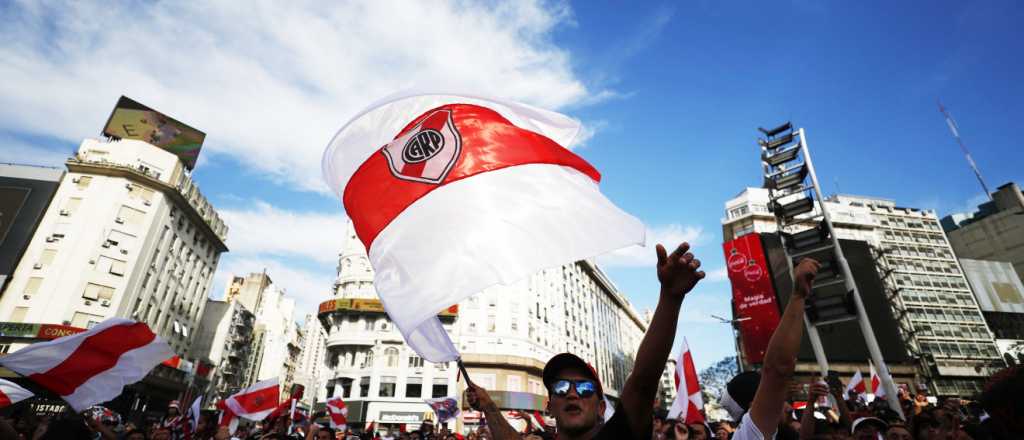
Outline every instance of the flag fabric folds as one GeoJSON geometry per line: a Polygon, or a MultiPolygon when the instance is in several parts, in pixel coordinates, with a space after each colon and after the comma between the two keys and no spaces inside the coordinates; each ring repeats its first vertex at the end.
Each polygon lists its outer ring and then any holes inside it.
{"type": "Polygon", "coordinates": [[[677,389],[677,396],[669,410],[668,417],[674,419],[682,415],[686,423],[704,423],[705,419],[701,411],[703,407],[703,400],[696,370],[688,344],[684,336],[679,358],[676,363],[675,382],[677,389]]]}
{"type": "Polygon", "coordinates": [[[201,414],[201,405],[202,395],[197,396],[186,412],[183,419],[183,428],[184,440],[191,440],[198,427],[199,418],[201,414]]]}
{"type": "Polygon", "coordinates": [[[456,399],[452,397],[442,397],[444,398],[423,399],[433,410],[437,418],[437,423],[443,423],[448,420],[456,418],[461,412],[456,399]]]}
{"type": "Polygon", "coordinates": [[[848,383],[846,388],[844,398],[848,397],[851,391],[855,392],[859,394],[865,393],[866,389],[866,385],[863,378],[861,371],[857,370],[848,383]]]}
{"type": "Polygon", "coordinates": [[[326,404],[327,411],[330,419],[330,427],[338,431],[343,432],[347,429],[347,419],[348,409],[343,400],[338,396],[327,401],[326,404]]]}
{"type": "Polygon", "coordinates": [[[222,401],[224,407],[231,412],[233,417],[239,417],[254,421],[261,421],[277,409],[280,401],[280,388],[278,382],[278,378],[274,377],[257,383],[233,395],[222,401]]]}
{"type": "Polygon", "coordinates": [[[871,385],[871,389],[874,394],[876,398],[880,398],[885,399],[887,394],[885,388],[882,384],[879,376],[873,364],[874,363],[870,363],[871,385]]]}
{"type": "Polygon", "coordinates": [[[4,408],[33,396],[34,394],[30,391],[11,381],[0,379],[0,408],[4,408]]]}
{"type": "Polygon", "coordinates": [[[335,136],[324,153],[323,170],[328,186],[339,195],[376,272],[374,283],[385,309],[410,345],[421,357],[434,363],[455,360],[458,354],[436,316],[437,312],[491,285],[512,283],[543,269],[590,257],[645,241],[643,223],[622,211],[599,192],[599,172],[566,148],[579,132],[580,124],[567,116],[521,104],[471,96],[422,94],[393,97],[374,105],[351,120],[335,136]]]}
{"type": "Polygon", "coordinates": [[[84,332],[30,345],[16,352],[0,358],[0,364],[28,378],[34,382],[60,396],[76,411],[82,411],[93,405],[108,401],[121,394],[124,386],[141,380],[158,364],[174,355],[170,347],[152,332],[146,324],[122,318],[111,318],[84,332]]]}

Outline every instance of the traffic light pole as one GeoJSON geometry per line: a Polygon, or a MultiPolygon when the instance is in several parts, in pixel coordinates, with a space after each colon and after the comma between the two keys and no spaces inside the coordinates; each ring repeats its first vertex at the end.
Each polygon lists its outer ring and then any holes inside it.
{"type": "MultiPolygon", "coordinates": [[[[851,270],[841,248],[837,234],[833,232],[831,235],[838,264],[843,272],[846,288],[853,293],[853,298],[857,313],[857,319],[870,355],[881,377],[882,386],[886,389],[887,401],[891,409],[898,413],[900,417],[906,420],[899,402],[899,396],[886,364],[883,359],[879,346],[871,325],[869,321],[851,270]]],[[[830,231],[835,231],[823,197],[812,161],[804,129],[800,128],[798,132],[805,164],[814,187],[814,191],[825,222],[830,231]]],[[[823,365],[827,373],[827,364],[820,340],[815,345],[814,341],[818,336],[816,326],[810,323],[805,313],[804,319],[808,329],[819,365],[823,365]]],[[[789,262],[792,275],[792,261],[789,262]]]]}

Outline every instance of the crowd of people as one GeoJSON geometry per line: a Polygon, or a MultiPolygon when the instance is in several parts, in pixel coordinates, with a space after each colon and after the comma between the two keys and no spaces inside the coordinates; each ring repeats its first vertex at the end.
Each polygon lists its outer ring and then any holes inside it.
{"type": "Polygon", "coordinates": [[[177,402],[171,403],[164,417],[140,427],[101,406],[79,414],[65,413],[55,417],[37,417],[25,405],[0,417],[0,440],[88,439],[95,440],[256,440],[289,439],[323,440],[336,439],[430,440],[586,440],[611,439],[662,440],[759,440],[770,439],[835,440],[998,440],[1024,439],[1024,367],[1010,367],[993,377],[978,401],[947,398],[931,403],[924,394],[913,395],[901,389],[899,397],[900,412],[893,410],[883,398],[869,402],[854,392],[849,394],[839,380],[812,381],[802,393],[794,393],[793,376],[802,335],[804,306],[820,264],[805,258],[794,269],[794,291],[767,348],[760,372],[741,372],[726,384],[720,403],[732,420],[686,423],[690,418],[671,419],[653,406],[664,364],[672,347],[682,301],[705,274],[685,242],[669,254],[663,246],[657,245],[657,274],[661,287],[658,305],[635,357],[634,367],[618,396],[612,415],[605,419],[609,403],[595,368],[573,353],[562,353],[549,360],[543,370],[543,382],[548,392],[546,412],[556,420],[553,426],[534,427],[527,415],[527,431],[515,430],[487,391],[467,378],[466,403],[484,416],[482,427],[466,435],[450,432],[446,426],[425,422],[416,431],[392,433],[336,431],[322,424],[323,412],[298,422],[292,416],[283,416],[253,424],[243,424],[233,432],[218,423],[216,411],[203,411],[193,428],[184,428],[191,418],[184,417],[177,402]]]}

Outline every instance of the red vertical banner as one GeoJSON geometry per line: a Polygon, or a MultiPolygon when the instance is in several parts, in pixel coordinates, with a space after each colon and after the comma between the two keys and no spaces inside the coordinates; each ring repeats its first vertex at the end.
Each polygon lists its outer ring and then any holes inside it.
{"type": "Polygon", "coordinates": [[[749,363],[758,363],[762,362],[770,339],[780,320],[780,315],[777,297],[767,265],[767,261],[759,234],[751,233],[724,243],[723,248],[728,270],[728,276],[732,286],[735,315],[734,319],[750,318],[738,323],[745,357],[749,363]]]}

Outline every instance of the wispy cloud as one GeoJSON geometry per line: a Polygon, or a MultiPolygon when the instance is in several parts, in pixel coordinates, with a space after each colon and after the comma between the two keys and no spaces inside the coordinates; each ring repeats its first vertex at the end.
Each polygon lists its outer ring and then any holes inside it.
{"type": "Polygon", "coordinates": [[[305,190],[325,191],[320,178],[320,153],[333,134],[350,117],[374,100],[401,90],[460,90],[519,100],[550,108],[562,108],[608,93],[588,89],[573,71],[569,53],[550,42],[552,30],[572,20],[567,4],[536,1],[507,2],[406,2],[392,1],[279,3],[266,0],[246,2],[16,2],[1,9],[0,55],[0,132],[49,135],[74,142],[99,130],[117,97],[123,93],[209,133],[203,155],[226,155],[277,182],[305,190]]]}
{"type": "Polygon", "coordinates": [[[599,265],[610,267],[620,267],[653,266],[656,262],[655,245],[661,242],[669,251],[682,242],[687,241],[693,246],[699,245],[706,240],[701,227],[693,226],[686,226],[679,224],[670,224],[665,226],[648,227],[644,246],[633,246],[615,251],[597,258],[599,265]]]}
{"type": "Polygon", "coordinates": [[[232,275],[243,276],[248,273],[266,271],[276,286],[284,289],[288,297],[296,299],[295,319],[299,319],[307,313],[316,310],[319,303],[330,298],[334,294],[331,290],[334,277],[333,271],[325,270],[310,269],[297,266],[291,261],[256,255],[235,255],[227,254],[222,260],[215,275],[211,294],[211,298],[223,298],[224,290],[232,275]]]}
{"type": "Polygon", "coordinates": [[[223,209],[219,212],[231,229],[228,243],[233,254],[299,258],[303,258],[322,264],[334,264],[342,245],[347,219],[340,213],[305,212],[293,211],[279,208],[258,200],[252,202],[249,209],[223,209]]]}
{"type": "Polygon", "coordinates": [[[63,167],[64,162],[72,155],[72,150],[69,148],[64,152],[46,145],[38,144],[11,136],[0,135],[0,162],[24,164],[58,167],[63,167]]]}

